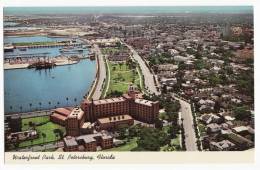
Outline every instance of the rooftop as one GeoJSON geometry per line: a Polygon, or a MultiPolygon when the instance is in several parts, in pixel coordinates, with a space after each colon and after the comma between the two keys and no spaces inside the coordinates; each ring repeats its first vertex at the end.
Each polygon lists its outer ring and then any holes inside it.
{"type": "Polygon", "coordinates": [[[68,117],[69,118],[77,117],[75,118],[80,119],[83,117],[84,113],[84,112],[81,108],[77,107],[75,107],[72,111],[68,117]]]}
{"type": "Polygon", "coordinates": [[[153,106],[151,105],[155,102],[152,101],[150,101],[143,99],[135,99],[135,102],[141,104],[149,106],[153,106]]]}
{"type": "Polygon", "coordinates": [[[65,116],[68,116],[71,112],[72,111],[66,108],[56,108],[58,109],[54,109],[53,111],[65,116]]]}
{"type": "Polygon", "coordinates": [[[78,144],[75,139],[75,137],[70,136],[66,136],[64,139],[64,141],[65,145],[69,147],[70,146],[77,146],[78,144]]]}
{"type": "Polygon", "coordinates": [[[114,116],[103,118],[98,119],[99,122],[103,124],[104,123],[116,122],[125,120],[129,120],[134,119],[129,115],[117,115],[119,116],[114,116]]]}
{"type": "Polygon", "coordinates": [[[114,98],[99,100],[97,100],[93,102],[95,105],[105,104],[110,103],[114,103],[121,102],[125,101],[125,98],[123,97],[116,97],[118,98],[114,98]]]}
{"type": "Polygon", "coordinates": [[[236,145],[228,140],[222,140],[224,141],[216,142],[211,142],[211,144],[221,149],[224,149],[235,146],[236,145]]]}

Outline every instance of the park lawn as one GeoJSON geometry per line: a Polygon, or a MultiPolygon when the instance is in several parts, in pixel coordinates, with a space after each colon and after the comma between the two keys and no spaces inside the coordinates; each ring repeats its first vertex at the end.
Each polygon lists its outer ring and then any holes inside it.
{"type": "Polygon", "coordinates": [[[180,134],[177,134],[177,137],[173,139],[171,139],[171,144],[175,146],[180,146],[180,134]]]}
{"type": "Polygon", "coordinates": [[[22,119],[22,131],[28,130],[29,126],[29,122],[33,122],[33,123],[37,124],[45,122],[49,122],[50,120],[49,121],[49,116],[42,116],[38,117],[28,118],[22,119]]]}
{"type": "Polygon", "coordinates": [[[35,139],[31,142],[32,141],[25,141],[20,143],[19,146],[20,147],[25,147],[33,145],[46,143],[59,140],[60,139],[59,135],[56,139],[56,136],[54,132],[52,131],[55,129],[59,129],[65,133],[65,128],[61,126],[50,121],[48,116],[41,116],[43,117],[39,117],[22,119],[22,130],[27,130],[29,129],[29,125],[28,124],[30,121],[36,124],[36,128],[37,132],[39,135],[39,137],[35,139]],[[43,140],[42,133],[44,133],[46,134],[46,138],[44,139],[43,140]],[[44,123],[41,125],[37,126],[38,123],[44,123]]]}
{"type": "Polygon", "coordinates": [[[137,139],[136,137],[132,139],[130,139],[130,141],[125,144],[121,146],[108,149],[102,151],[131,151],[138,147],[137,143],[137,139]]]}
{"type": "Polygon", "coordinates": [[[120,68],[120,64],[114,63],[109,62],[110,76],[110,81],[108,93],[109,93],[112,91],[118,90],[117,91],[125,93],[128,89],[129,85],[132,84],[132,80],[135,79],[134,84],[138,86],[139,84],[140,86],[140,81],[138,73],[135,69],[134,74],[128,67],[124,62],[120,68]]]}

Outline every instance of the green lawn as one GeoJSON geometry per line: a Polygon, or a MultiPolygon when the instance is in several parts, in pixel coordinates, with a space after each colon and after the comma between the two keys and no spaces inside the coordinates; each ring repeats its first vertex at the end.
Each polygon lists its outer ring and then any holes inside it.
{"type": "Polygon", "coordinates": [[[36,126],[36,129],[39,135],[39,137],[31,142],[32,141],[25,141],[20,143],[19,146],[20,147],[24,147],[32,145],[41,144],[50,142],[55,141],[60,139],[60,137],[56,138],[56,136],[54,132],[52,131],[55,129],[60,129],[64,134],[65,132],[65,128],[57,124],[53,123],[49,120],[49,116],[41,116],[43,117],[38,117],[22,119],[22,130],[28,130],[29,128],[29,122],[33,122],[36,126]],[[46,134],[46,138],[44,139],[43,140],[42,133],[44,133],[46,134]]]}
{"type": "Polygon", "coordinates": [[[134,83],[136,86],[140,85],[140,81],[138,73],[136,69],[134,69],[130,70],[128,66],[125,63],[120,66],[120,64],[114,63],[109,62],[110,76],[110,82],[108,91],[108,95],[111,91],[116,91],[116,90],[123,93],[127,91],[130,84],[132,84],[134,79],[134,83]]]}
{"type": "Polygon", "coordinates": [[[102,150],[105,151],[131,151],[138,147],[137,142],[137,138],[132,138],[134,139],[130,139],[130,141],[123,145],[118,147],[115,147],[110,149],[102,150]]]}
{"type": "Polygon", "coordinates": [[[172,145],[179,146],[180,144],[180,139],[179,141],[180,137],[180,136],[181,135],[177,134],[177,137],[173,139],[171,139],[171,143],[172,145]]]}

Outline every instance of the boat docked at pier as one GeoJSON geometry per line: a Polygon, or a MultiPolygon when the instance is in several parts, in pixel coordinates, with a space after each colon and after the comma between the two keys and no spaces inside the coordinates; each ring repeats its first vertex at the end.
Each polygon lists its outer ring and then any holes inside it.
{"type": "Polygon", "coordinates": [[[37,70],[46,69],[50,69],[56,66],[56,64],[52,62],[43,61],[40,61],[33,63],[28,66],[29,69],[34,68],[37,70]]]}
{"type": "Polygon", "coordinates": [[[14,46],[10,44],[6,44],[5,46],[4,44],[4,52],[13,52],[14,50],[14,46]]]}

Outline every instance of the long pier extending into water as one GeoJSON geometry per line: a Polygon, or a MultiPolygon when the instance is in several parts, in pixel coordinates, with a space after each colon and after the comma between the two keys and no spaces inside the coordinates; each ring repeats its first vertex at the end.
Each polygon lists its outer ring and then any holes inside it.
{"type": "Polygon", "coordinates": [[[30,45],[15,45],[14,43],[14,47],[19,49],[20,48],[49,48],[58,47],[73,46],[73,47],[82,46],[82,43],[62,43],[58,42],[56,43],[46,44],[32,45],[34,44],[30,45]]]}

